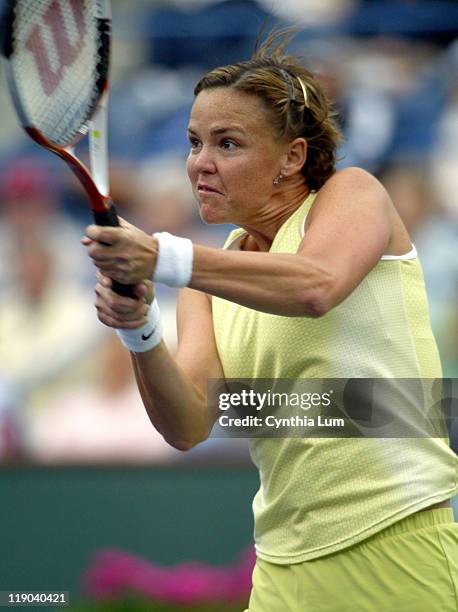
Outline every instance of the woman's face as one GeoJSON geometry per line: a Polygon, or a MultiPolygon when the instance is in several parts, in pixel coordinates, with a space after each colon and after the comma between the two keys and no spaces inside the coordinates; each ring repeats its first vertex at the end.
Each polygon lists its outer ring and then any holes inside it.
{"type": "Polygon", "coordinates": [[[269,204],[274,188],[273,179],[279,174],[286,155],[287,144],[276,137],[267,112],[259,98],[228,88],[220,87],[199,92],[193,106],[188,129],[188,135],[191,147],[187,162],[187,169],[194,193],[199,205],[201,218],[207,223],[229,223],[245,225],[255,222],[269,204]]]}

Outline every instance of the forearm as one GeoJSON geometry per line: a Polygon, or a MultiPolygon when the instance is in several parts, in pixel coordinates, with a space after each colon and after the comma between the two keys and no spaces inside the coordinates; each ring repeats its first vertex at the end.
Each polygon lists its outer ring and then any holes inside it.
{"type": "Polygon", "coordinates": [[[194,245],[193,272],[190,287],[240,304],[264,312],[286,316],[318,316],[328,306],[323,303],[333,282],[331,274],[307,258],[293,254],[275,254],[254,252],[227,251],[194,245]]]}
{"type": "Polygon", "coordinates": [[[211,429],[211,423],[206,398],[177,364],[162,341],[157,347],[145,353],[131,353],[134,372],[139,390],[146,410],[151,422],[169,444],[180,450],[187,450],[208,437],[211,429]]]}
{"type": "MultiPolygon", "coordinates": [[[[335,304],[335,276],[314,258],[294,254],[223,250],[194,245],[189,240],[159,232],[153,238],[145,235],[139,247],[132,247],[135,254],[128,256],[115,248],[107,254],[103,245],[89,246],[91,255],[103,274],[125,284],[137,284],[150,277],[154,269],[152,281],[174,287],[188,287],[241,304],[259,311],[286,316],[320,316],[335,304]]],[[[90,233],[98,240],[103,241],[105,228],[101,235],[99,227],[90,233]]],[[[108,232],[107,241],[113,232],[108,232]]],[[[119,249],[123,243],[121,239],[119,249]]]]}

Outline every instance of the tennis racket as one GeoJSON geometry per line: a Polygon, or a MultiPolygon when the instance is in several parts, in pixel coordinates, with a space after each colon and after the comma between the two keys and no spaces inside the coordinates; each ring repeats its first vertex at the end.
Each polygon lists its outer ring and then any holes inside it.
{"type": "MultiPolygon", "coordinates": [[[[1,49],[9,87],[16,112],[25,131],[38,144],[62,158],[76,175],[87,194],[95,221],[98,225],[119,226],[117,214],[109,193],[107,127],[108,81],[111,29],[111,14],[109,0],[7,0],[2,17],[1,49]],[[88,133],[89,139],[90,170],[75,156],[74,147],[88,133]]],[[[135,297],[131,286],[113,281],[112,289],[121,295],[135,297]]]]}

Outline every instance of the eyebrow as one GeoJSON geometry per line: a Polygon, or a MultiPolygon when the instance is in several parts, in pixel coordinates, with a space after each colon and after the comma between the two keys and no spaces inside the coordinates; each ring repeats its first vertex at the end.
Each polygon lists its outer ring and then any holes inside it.
{"type": "MultiPolygon", "coordinates": [[[[211,135],[219,135],[223,134],[227,132],[237,132],[243,134],[246,132],[241,128],[235,126],[231,126],[229,127],[223,127],[213,128],[210,132],[211,135]]],[[[190,127],[189,128],[188,126],[187,131],[192,134],[197,135],[197,132],[190,127]]]]}

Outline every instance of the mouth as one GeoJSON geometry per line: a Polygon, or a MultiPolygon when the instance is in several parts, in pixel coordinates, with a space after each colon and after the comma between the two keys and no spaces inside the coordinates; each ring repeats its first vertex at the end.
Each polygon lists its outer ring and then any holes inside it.
{"type": "Polygon", "coordinates": [[[221,192],[210,186],[206,184],[200,183],[197,186],[197,192],[200,194],[210,194],[212,193],[221,195],[221,192]]]}

